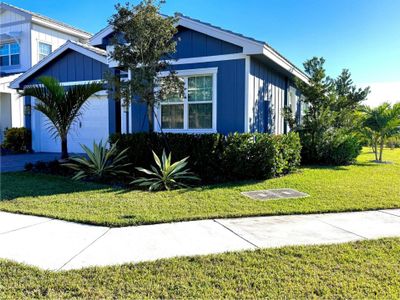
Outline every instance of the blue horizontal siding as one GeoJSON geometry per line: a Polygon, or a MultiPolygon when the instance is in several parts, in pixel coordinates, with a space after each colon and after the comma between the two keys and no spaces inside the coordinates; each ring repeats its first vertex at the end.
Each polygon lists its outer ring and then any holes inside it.
{"type": "Polygon", "coordinates": [[[107,65],[73,50],[68,50],[39,70],[22,82],[21,86],[37,83],[36,78],[43,76],[50,76],[54,77],[61,82],[67,82],[91,80],[96,80],[103,79],[105,74],[109,70],[107,65]]]}
{"type": "MultiPolygon", "coordinates": [[[[180,65],[174,66],[176,70],[183,70],[205,68],[218,68],[217,79],[217,132],[224,134],[244,131],[245,83],[245,59],[240,59],[238,60],[234,60],[215,62],[180,65]]],[[[147,124],[146,107],[142,104],[135,103],[137,104],[132,104],[132,124],[133,132],[145,131],[148,129],[147,124]]]]}
{"type": "Polygon", "coordinates": [[[183,58],[209,56],[231,54],[238,53],[242,53],[243,49],[238,46],[224,41],[184,27],[180,26],[176,35],[177,44],[176,48],[176,52],[173,56],[174,59],[183,58]]]}

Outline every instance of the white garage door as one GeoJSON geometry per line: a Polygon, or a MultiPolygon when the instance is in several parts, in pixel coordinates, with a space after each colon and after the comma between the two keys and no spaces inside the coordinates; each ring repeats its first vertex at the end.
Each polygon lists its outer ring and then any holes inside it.
{"type": "MultiPolygon", "coordinates": [[[[69,153],[82,153],[83,151],[80,144],[83,144],[92,149],[93,141],[99,142],[100,140],[107,141],[109,134],[109,126],[108,105],[107,96],[103,94],[100,96],[94,96],[89,99],[83,112],[83,113],[79,119],[72,127],[69,132],[68,139],[68,149],[69,153]]],[[[40,112],[33,110],[32,113],[32,142],[33,150],[37,152],[61,152],[60,138],[53,138],[49,132],[48,128],[49,124],[48,119],[40,112]]],[[[35,106],[33,102],[32,107],[35,106]]]]}

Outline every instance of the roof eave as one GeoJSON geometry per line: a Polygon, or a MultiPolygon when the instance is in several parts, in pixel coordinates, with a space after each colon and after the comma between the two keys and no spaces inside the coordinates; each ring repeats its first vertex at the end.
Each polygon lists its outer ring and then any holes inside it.
{"type": "Polygon", "coordinates": [[[304,82],[308,84],[309,82],[309,77],[303,72],[293,64],[281,55],[276,51],[267,45],[265,43],[261,54],[263,55],[281,67],[294,76],[298,78],[304,82]]]}
{"type": "Polygon", "coordinates": [[[68,27],[63,26],[59,24],[36,16],[32,16],[32,22],[46,27],[51,28],[56,30],[67,34],[72,35],[81,39],[88,40],[90,39],[92,35],[88,33],[68,27]]]}
{"type": "Polygon", "coordinates": [[[30,77],[36,72],[38,71],[63,53],[69,49],[73,50],[88,56],[101,62],[107,65],[108,64],[106,54],[102,55],[83,46],[71,41],[67,41],[66,43],[57,49],[39,62],[33,66],[24,73],[10,83],[10,88],[15,89],[21,89],[20,84],[25,80],[30,77]]]}

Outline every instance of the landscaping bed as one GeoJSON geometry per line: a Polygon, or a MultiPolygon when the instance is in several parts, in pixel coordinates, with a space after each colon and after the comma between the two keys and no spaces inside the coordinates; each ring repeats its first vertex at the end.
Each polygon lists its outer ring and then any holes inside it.
{"type": "Polygon", "coordinates": [[[378,164],[370,162],[374,156],[365,148],[356,165],[340,167],[304,167],[299,172],[282,177],[258,182],[242,182],[214,185],[192,189],[153,193],[138,191],[131,191],[93,183],[73,181],[67,178],[40,174],[24,173],[6,173],[1,176],[1,193],[0,210],[4,211],[52,217],[65,220],[108,226],[124,226],[201,219],[249,216],[315,213],[369,210],[400,207],[400,149],[385,150],[385,158],[394,164],[378,164]],[[266,201],[256,201],[243,196],[240,192],[269,189],[275,188],[291,188],[309,194],[309,197],[294,199],[281,199],[266,201]]]}
{"type": "Polygon", "coordinates": [[[58,272],[45,271],[0,259],[0,299],[41,298],[61,299],[66,298],[103,299],[132,298],[137,299],[150,298],[165,299],[188,298],[283,298],[294,299],[298,298],[355,299],[395,299],[400,297],[400,239],[384,239],[372,241],[365,241],[338,245],[291,247],[232,253],[199,257],[178,258],[146,263],[58,272]]]}

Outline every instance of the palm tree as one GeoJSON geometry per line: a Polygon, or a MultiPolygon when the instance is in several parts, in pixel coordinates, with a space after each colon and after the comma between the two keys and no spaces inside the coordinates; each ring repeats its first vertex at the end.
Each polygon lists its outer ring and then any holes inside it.
{"type": "Polygon", "coordinates": [[[38,83],[37,85],[27,86],[20,93],[21,96],[30,96],[34,97],[38,100],[34,108],[44,114],[50,121],[48,128],[53,137],[59,136],[61,141],[61,159],[69,158],[68,157],[67,135],[69,130],[75,121],[78,120],[82,113],[86,102],[90,96],[104,89],[104,84],[100,82],[90,83],[66,87],[63,87],[58,80],[52,77],[42,76],[37,79],[38,83]]]}
{"type": "Polygon", "coordinates": [[[365,106],[362,108],[362,112],[364,112],[364,116],[363,125],[370,130],[373,134],[375,138],[374,139],[375,158],[377,162],[382,162],[383,149],[386,141],[389,137],[396,135],[400,130],[400,107],[399,103],[392,106],[388,103],[384,103],[376,108],[372,108],[365,106]],[[379,146],[379,158],[378,155],[378,144],[379,146]]]}

